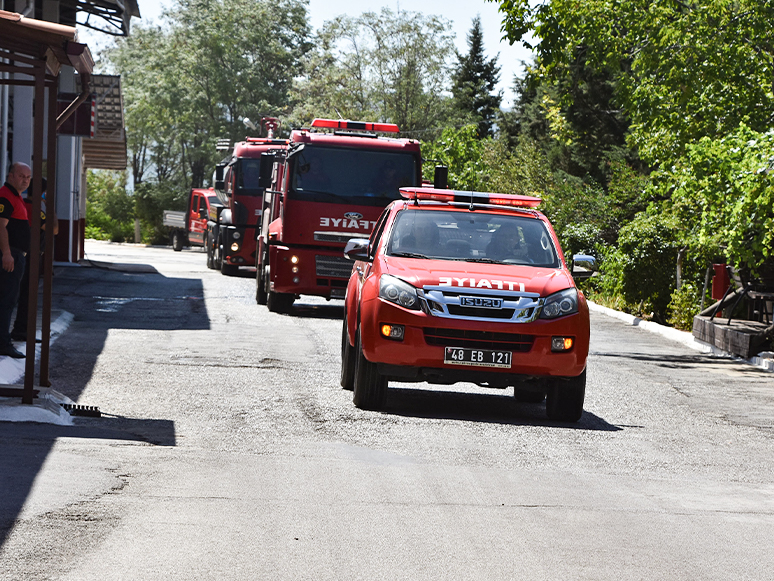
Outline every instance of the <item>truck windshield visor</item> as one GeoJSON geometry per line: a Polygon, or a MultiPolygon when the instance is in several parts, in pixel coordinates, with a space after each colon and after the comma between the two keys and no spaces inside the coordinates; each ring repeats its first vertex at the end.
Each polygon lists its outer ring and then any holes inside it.
{"type": "Polygon", "coordinates": [[[557,252],[545,225],[541,220],[530,217],[480,212],[405,209],[398,214],[388,242],[387,254],[397,256],[535,266],[556,268],[560,266],[557,252]]]}
{"type": "Polygon", "coordinates": [[[400,199],[399,188],[418,185],[419,171],[416,157],[412,153],[377,150],[366,151],[355,149],[326,147],[307,145],[293,157],[291,196],[308,201],[377,206],[385,206],[389,201],[400,199]]]}

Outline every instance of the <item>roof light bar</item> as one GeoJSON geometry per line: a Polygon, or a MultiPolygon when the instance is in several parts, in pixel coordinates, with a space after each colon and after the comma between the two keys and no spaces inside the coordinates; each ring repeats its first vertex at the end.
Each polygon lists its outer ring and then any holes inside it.
{"type": "Polygon", "coordinates": [[[510,194],[449,190],[441,190],[427,187],[413,188],[400,188],[401,197],[411,200],[423,200],[447,202],[487,204],[514,207],[535,208],[543,201],[538,197],[510,194]]]}
{"type": "Polygon", "coordinates": [[[311,127],[318,128],[346,129],[350,130],[373,131],[399,133],[400,130],[396,124],[388,123],[378,123],[343,120],[322,119],[313,119],[311,127]]]}

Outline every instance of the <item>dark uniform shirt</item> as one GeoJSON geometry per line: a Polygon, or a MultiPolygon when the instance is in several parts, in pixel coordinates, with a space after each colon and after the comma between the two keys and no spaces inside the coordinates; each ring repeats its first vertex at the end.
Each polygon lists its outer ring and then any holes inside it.
{"type": "Polygon", "coordinates": [[[6,182],[0,190],[0,218],[4,218],[8,219],[7,229],[10,248],[15,248],[24,252],[29,252],[30,244],[30,230],[26,205],[18,192],[11,186],[6,182]]]}

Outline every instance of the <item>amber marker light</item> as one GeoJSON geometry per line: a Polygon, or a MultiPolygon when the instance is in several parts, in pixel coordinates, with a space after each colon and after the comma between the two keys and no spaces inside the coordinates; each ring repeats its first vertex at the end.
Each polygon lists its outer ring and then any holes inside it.
{"type": "Polygon", "coordinates": [[[394,340],[402,341],[404,336],[404,328],[402,325],[398,325],[382,324],[380,328],[381,334],[386,338],[394,340]]]}
{"type": "Polygon", "coordinates": [[[551,348],[553,352],[561,352],[568,351],[572,349],[574,343],[574,339],[570,337],[552,337],[552,341],[551,348]]]}

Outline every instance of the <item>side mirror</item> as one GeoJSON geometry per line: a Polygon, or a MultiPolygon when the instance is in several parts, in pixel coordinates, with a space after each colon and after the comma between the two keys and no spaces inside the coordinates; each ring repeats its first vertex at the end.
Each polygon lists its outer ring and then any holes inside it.
{"type": "Polygon", "coordinates": [[[225,164],[216,164],[213,179],[213,189],[223,191],[225,188],[224,174],[225,164]]]}
{"type": "Polygon", "coordinates": [[[575,254],[573,258],[572,275],[575,280],[585,280],[592,277],[598,268],[596,259],[593,256],[581,254],[575,254]]]}
{"type": "Polygon", "coordinates": [[[206,208],[200,208],[199,213],[200,218],[203,219],[207,219],[208,217],[208,212],[206,208]]]}
{"type": "Polygon", "coordinates": [[[345,258],[352,260],[357,260],[370,262],[372,260],[368,253],[369,239],[364,239],[352,238],[345,244],[344,253],[345,258]]]}
{"type": "Polygon", "coordinates": [[[258,182],[258,187],[265,189],[270,189],[272,184],[272,176],[275,159],[274,155],[270,153],[262,153],[260,160],[260,170],[258,182]]]}
{"type": "Polygon", "coordinates": [[[436,166],[434,172],[434,178],[433,187],[436,189],[448,189],[448,166],[436,166]]]}

